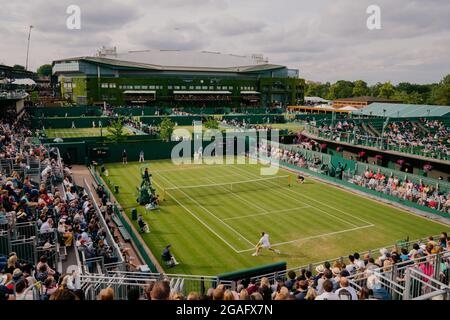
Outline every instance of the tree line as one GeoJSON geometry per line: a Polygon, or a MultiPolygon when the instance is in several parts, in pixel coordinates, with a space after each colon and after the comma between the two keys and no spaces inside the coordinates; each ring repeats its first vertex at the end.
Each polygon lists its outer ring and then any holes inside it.
{"type": "Polygon", "coordinates": [[[380,82],[374,85],[370,86],[363,80],[350,81],[340,80],[332,84],[329,82],[325,83],[311,82],[307,83],[305,89],[305,96],[315,96],[330,100],[362,96],[368,96],[398,100],[404,103],[413,104],[449,105],[450,105],[450,73],[438,83],[426,84],[416,84],[405,82],[394,85],[390,82],[382,83],[380,82]]]}

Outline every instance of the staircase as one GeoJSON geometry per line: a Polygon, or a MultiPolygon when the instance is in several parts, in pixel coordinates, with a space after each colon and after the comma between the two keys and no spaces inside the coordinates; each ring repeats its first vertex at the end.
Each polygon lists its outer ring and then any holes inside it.
{"type": "Polygon", "coordinates": [[[361,125],[364,131],[368,133],[370,137],[371,136],[379,136],[379,134],[376,134],[369,125],[363,122],[362,121],[361,125]]]}
{"type": "Polygon", "coordinates": [[[413,126],[415,126],[424,134],[428,135],[430,132],[422,123],[418,122],[412,122],[413,126]]]}

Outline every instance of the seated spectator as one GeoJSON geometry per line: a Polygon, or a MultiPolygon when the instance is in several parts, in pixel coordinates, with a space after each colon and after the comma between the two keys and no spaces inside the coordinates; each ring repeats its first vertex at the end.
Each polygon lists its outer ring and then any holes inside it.
{"type": "Polygon", "coordinates": [[[367,282],[367,288],[372,291],[372,297],[378,300],[390,300],[389,294],[388,293],[385,288],[383,288],[381,283],[377,276],[376,275],[372,275],[368,277],[367,282]]]}
{"type": "Polygon", "coordinates": [[[317,300],[339,300],[339,296],[335,293],[333,293],[333,283],[328,279],[323,282],[323,293],[319,295],[314,299],[317,300]]]}
{"type": "Polygon", "coordinates": [[[347,278],[345,277],[341,277],[339,282],[340,288],[336,290],[335,294],[336,293],[340,300],[358,300],[357,291],[353,288],[349,286],[349,283],[347,278]]]}
{"type": "Polygon", "coordinates": [[[109,288],[103,289],[100,292],[97,300],[107,301],[110,300],[114,300],[114,291],[110,286],[109,288]]]}
{"type": "Polygon", "coordinates": [[[154,285],[151,292],[151,300],[169,300],[170,294],[170,287],[168,282],[166,281],[159,281],[154,284],[154,285]]]}
{"type": "Polygon", "coordinates": [[[168,245],[163,251],[162,255],[162,259],[166,264],[169,267],[174,267],[179,264],[176,260],[175,258],[170,252],[171,245],[168,245]]]}

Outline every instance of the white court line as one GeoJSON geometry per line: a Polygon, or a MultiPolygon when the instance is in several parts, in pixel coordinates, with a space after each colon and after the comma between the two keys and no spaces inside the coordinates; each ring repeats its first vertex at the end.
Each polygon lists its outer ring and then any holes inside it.
{"type": "MultiPolygon", "coordinates": [[[[242,201],[253,207],[258,209],[264,212],[268,212],[268,210],[248,200],[237,194],[232,191],[230,193],[234,196],[241,200],[242,201]]],[[[215,183],[214,180],[212,180],[208,178],[203,178],[201,179],[206,179],[212,182],[213,183],[215,183]]],[[[221,188],[227,191],[231,191],[222,186],[221,188]]],[[[224,221],[224,219],[220,219],[223,221],[224,221]]]]}
{"type": "MultiPolygon", "coordinates": [[[[290,198],[297,202],[305,205],[309,205],[317,210],[322,212],[326,214],[351,226],[356,227],[360,227],[348,221],[338,217],[315,206],[308,204],[294,197],[290,196],[287,194],[279,191],[275,189],[272,190],[272,191],[282,195],[290,198]]],[[[250,173],[249,173],[242,169],[238,168],[236,168],[236,169],[246,173],[252,175],[252,177],[256,177],[256,176],[250,173]]],[[[286,188],[286,190],[291,191],[293,191],[288,188],[286,188]]],[[[272,184],[276,186],[276,184],[273,184],[272,182],[272,184]]]]}
{"type": "MultiPolygon", "coordinates": [[[[290,241],[277,243],[275,244],[271,244],[271,247],[274,247],[283,245],[297,242],[307,240],[314,239],[322,237],[334,235],[344,233],[358,230],[367,228],[374,227],[374,225],[366,225],[368,226],[364,226],[350,229],[333,232],[324,234],[307,237],[294,240],[290,241]]],[[[242,253],[247,252],[254,251],[254,249],[249,249],[245,250],[241,250],[237,253],[242,253]]]]}
{"type": "Polygon", "coordinates": [[[286,212],[293,211],[301,209],[309,208],[312,206],[306,205],[305,206],[287,209],[280,210],[268,211],[263,213],[248,215],[236,217],[234,217],[222,219],[224,221],[232,220],[236,220],[250,217],[261,216],[271,214],[281,213],[286,212]]]}
{"type": "MultiPolygon", "coordinates": [[[[200,207],[223,224],[241,238],[246,241],[252,246],[256,245],[254,244],[242,235],[229,225],[223,221],[215,215],[209,210],[202,205],[197,201],[190,196],[185,192],[180,189],[180,191],[186,195],[190,200],[194,202],[200,207]]],[[[160,177],[175,186],[175,184],[174,184],[166,178],[162,176],[160,177]]]]}
{"type": "MultiPolygon", "coordinates": [[[[237,174],[231,173],[227,175],[210,176],[208,177],[201,177],[189,179],[183,179],[183,182],[188,181],[198,181],[200,179],[207,179],[220,178],[224,178],[232,176],[241,176],[241,174],[237,174]]],[[[233,183],[238,182],[240,181],[233,181],[229,183],[233,183]]],[[[183,186],[178,186],[181,187],[183,186]]]]}
{"type": "MultiPolygon", "coordinates": [[[[239,253],[239,251],[237,250],[228,242],[215,231],[206,223],[197,216],[188,208],[184,205],[175,197],[170,194],[168,195],[183,208],[195,218],[205,227],[220,239],[226,244],[234,251],[237,253],[239,253]]],[[[163,188],[157,183],[157,182],[153,180],[153,183],[158,187],[161,189],[163,188]]]]}
{"type": "Polygon", "coordinates": [[[152,170],[153,173],[172,172],[183,171],[189,171],[194,170],[205,169],[213,167],[219,168],[223,166],[224,165],[208,166],[200,164],[193,164],[191,165],[187,164],[185,165],[179,165],[182,166],[186,166],[181,168],[175,169],[168,169],[156,170],[152,170]]]}
{"type": "MultiPolygon", "coordinates": [[[[289,191],[297,195],[299,195],[305,198],[313,201],[330,208],[334,210],[342,213],[353,218],[361,221],[367,224],[368,225],[374,225],[370,222],[365,220],[358,217],[326,204],[319,201],[303,194],[290,189],[286,189],[289,191]]],[[[313,207],[320,211],[321,211],[349,224],[354,226],[356,227],[358,226],[354,224],[342,219],[327,212],[315,206],[310,205],[313,207]]],[[[236,169],[240,170],[242,172],[249,174],[254,177],[258,177],[257,176],[244,170],[240,168],[236,167],[236,169]]],[[[296,198],[290,197],[294,200],[296,198]]]]}

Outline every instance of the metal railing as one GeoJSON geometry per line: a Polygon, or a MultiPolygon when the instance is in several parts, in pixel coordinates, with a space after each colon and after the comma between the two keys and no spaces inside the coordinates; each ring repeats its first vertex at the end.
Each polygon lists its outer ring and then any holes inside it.
{"type": "MultiPolygon", "coordinates": [[[[260,281],[264,277],[265,277],[272,281],[276,280],[277,278],[281,278],[287,281],[287,274],[291,271],[298,273],[305,270],[315,273],[315,268],[328,262],[332,263],[336,261],[342,263],[348,263],[348,256],[341,256],[339,257],[332,258],[322,261],[308,264],[287,269],[283,271],[265,274],[252,277],[253,280],[260,281]]],[[[413,244],[423,244],[427,242],[429,238],[422,238],[414,240],[406,241],[401,241],[401,243],[394,244],[361,252],[360,253],[361,258],[367,254],[374,259],[380,256],[380,249],[386,249],[390,251],[396,250],[398,253],[401,248],[405,248],[409,251],[413,244]]],[[[445,257],[450,256],[450,252],[445,251],[445,257]]],[[[398,265],[400,266],[407,265],[407,261],[398,265]]],[[[433,239],[437,239],[440,237],[436,234],[433,239]]],[[[376,271],[380,271],[382,267],[376,269],[376,271]]]]}
{"type": "Polygon", "coordinates": [[[434,150],[428,150],[426,146],[419,146],[405,145],[389,143],[386,138],[371,136],[366,134],[351,132],[342,132],[322,131],[318,128],[310,125],[306,125],[305,128],[307,132],[318,137],[339,142],[343,142],[365,147],[373,147],[382,150],[393,151],[410,154],[436,159],[449,160],[450,156],[448,151],[434,150]]]}
{"type": "Polygon", "coordinates": [[[110,268],[115,267],[123,268],[124,266],[123,264],[125,261],[121,251],[118,245],[115,241],[107,224],[100,209],[92,191],[86,179],[83,179],[83,184],[84,190],[89,197],[91,199],[100,222],[106,233],[106,241],[109,246],[113,249],[113,256],[118,258],[118,261],[113,264],[108,265],[110,268]]]}
{"type": "Polygon", "coordinates": [[[80,277],[83,289],[87,298],[95,300],[102,289],[111,288],[115,291],[115,299],[120,300],[127,300],[129,291],[133,288],[139,290],[142,296],[145,289],[151,282],[162,281],[168,281],[172,292],[183,293],[181,294],[186,295],[193,291],[203,294],[210,288],[214,288],[221,284],[228,288],[232,285],[231,281],[218,281],[217,277],[207,276],[199,276],[175,274],[149,273],[143,272],[110,271],[105,275],[82,274],[80,277]]]}

